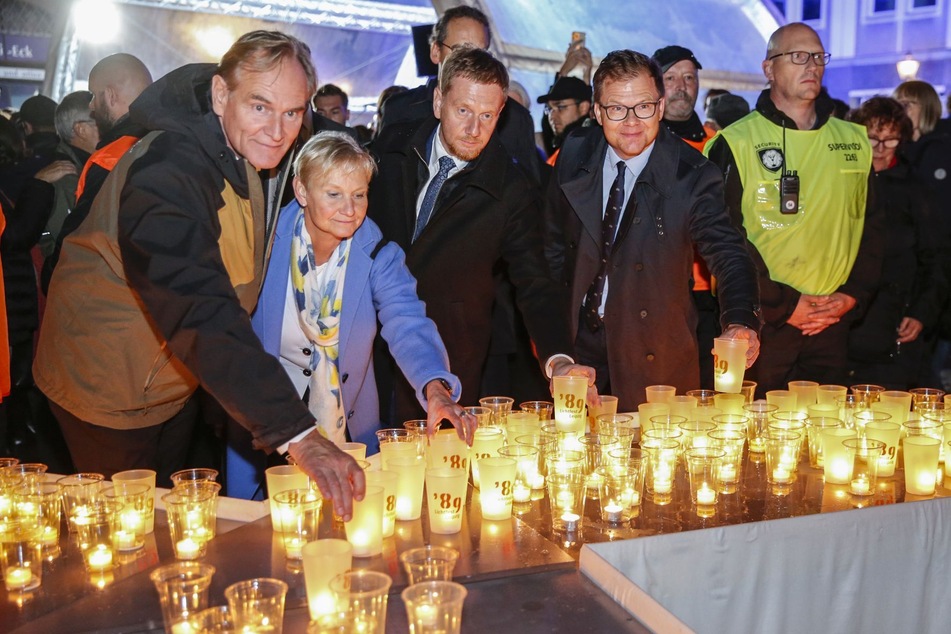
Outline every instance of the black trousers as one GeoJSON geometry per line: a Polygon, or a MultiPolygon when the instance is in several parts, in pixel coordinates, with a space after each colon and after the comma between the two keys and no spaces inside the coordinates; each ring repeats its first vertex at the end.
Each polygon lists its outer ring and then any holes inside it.
{"type": "Polygon", "coordinates": [[[848,385],[848,365],[847,350],[849,322],[841,321],[812,336],[804,336],[801,331],[787,324],[777,328],[767,325],[762,328],[759,360],[746,372],[749,379],[757,381],[757,397],[762,397],[767,390],[786,389],[790,380],[810,380],[825,384],[848,385]]]}
{"type": "Polygon", "coordinates": [[[171,487],[169,475],[178,470],[200,465],[187,465],[194,429],[198,418],[199,406],[196,398],[190,398],[179,413],[161,424],[137,429],[115,429],[91,424],[76,417],[50,400],[49,405],[62,430],[75,468],[80,472],[102,473],[107,479],[119,471],[141,468],[151,469],[157,472],[156,485],[160,487],[171,487]]]}

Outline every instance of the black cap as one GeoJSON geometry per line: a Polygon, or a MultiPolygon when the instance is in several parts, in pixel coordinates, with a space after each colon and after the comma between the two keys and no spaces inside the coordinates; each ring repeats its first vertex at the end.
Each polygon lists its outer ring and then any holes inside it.
{"type": "Polygon", "coordinates": [[[555,101],[567,99],[572,99],[580,101],[590,101],[592,97],[592,88],[582,80],[574,77],[560,77],[554,84],[549,93],[538,97],[536,103],[546,103],[550,101],[555,101]]]}
{"type": "Polygon", "coordinates": [[[660,65],[662,72],[666,72],[669,68],[680,61],[689,60],[693,62],[698,70],[703,68],[700,63],[695,57],[692,51],[684,47],[676,45],[672,45],[656,50],[652,57],[660,65]]]}
{"type": "Polygon", "coordinates": [[[55,101],[43,95],[35,95],[25,100],[19,110],[20,118],[34,127],[53,127],[55,112],[57,105],[55,101]]]}
{"type": "Polygon", "coordinates": [[[725,128],[750,113],[750,107],[747,101],[741,96],[727,93],[714,97],[711,101],[706,111],[706,118],[715,121],[721,128],[725,128]]]}

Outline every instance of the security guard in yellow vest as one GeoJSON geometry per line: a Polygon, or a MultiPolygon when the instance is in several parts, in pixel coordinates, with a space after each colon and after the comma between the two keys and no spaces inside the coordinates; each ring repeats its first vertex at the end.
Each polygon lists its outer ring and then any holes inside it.
{"type": "Polygon", "coordinates": [[[813,380],[825,383],[842,383],[845,379],[848,324],[861,313],[878,283],[882,256],[882,216],[875,207],[870,186],[871,151],[864,128],[831,117],[832,101],[820,93],[824,68],[830,58],[814,29],[797,22],[780,28],[770,38],[763,70],[771,86],[760,95],[755,111],[725,129],[707,145],[706,155],[724,171],[726,201],[735,224],[743,227],[758,269],[763,320],[761,358],[754,370],[759,392],[786,387],[789,380],[813,380]]]}

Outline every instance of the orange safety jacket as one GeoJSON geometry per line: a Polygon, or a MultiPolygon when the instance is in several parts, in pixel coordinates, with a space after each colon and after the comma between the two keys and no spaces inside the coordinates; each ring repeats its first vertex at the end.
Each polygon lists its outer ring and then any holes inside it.
{"type": "Polygon", "coordinates": [[[110,173],[119,160],[140,138],[133,136],[122,136],[111,143],[95,151],[90,157],[84,166],[78,181],[75,200],[79,200],[84,190],[88,171],[93,164],[98,165],[110,173]]]}

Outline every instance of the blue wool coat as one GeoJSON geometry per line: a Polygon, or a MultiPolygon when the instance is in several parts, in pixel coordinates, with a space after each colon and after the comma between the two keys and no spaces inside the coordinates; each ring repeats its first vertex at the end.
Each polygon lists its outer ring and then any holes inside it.
{"type": "MultiPolygon", "coordinates": [[[[383,338],[424,408],[427,404],[421,389],[433,379],[445,379],[452,387],[453,398],[458,400],[461,390],[458,378],[450,372],[447,352],[434,323],[426,315],[424,303],[417,298],[416,281],[406,266],[403,250],[394,243],[387,243],[373,255],[383,237],[376,224],[367,218],[354,235],[349,257],[343,296],[339,343],[339,369],[344,409],[351,440],[366,443],[369,455],[379,451],[375,433],[380,427],[379,404],[372,362],[372,347],[379,319],[383,338]]],[[[301,206],[294,200],[282,210],[278,220],[267,272],[257,306],[252,316],[252,325],[268,353],[279,356],[290,265],[290,256],[294,225],[301,206]]],[[[241,441],[231,442],[229,433],[228,465],[229,469],[229,495],[235,496],[230,474],[235,469],[246,471],[249,467],[241,468],[241,441]]],[[[263,455],[255,457],[245,453],[244,462],[253,457],[263,465],[263,455]]]]}

